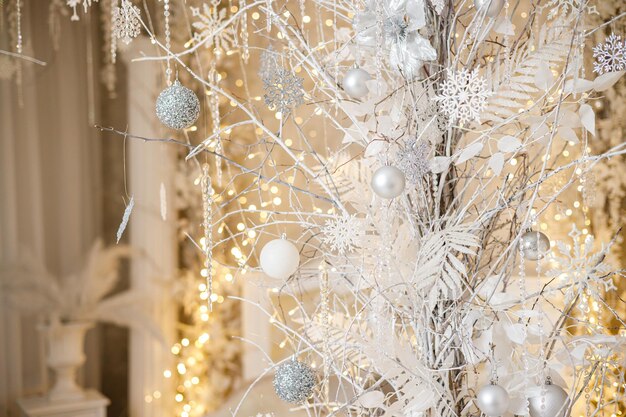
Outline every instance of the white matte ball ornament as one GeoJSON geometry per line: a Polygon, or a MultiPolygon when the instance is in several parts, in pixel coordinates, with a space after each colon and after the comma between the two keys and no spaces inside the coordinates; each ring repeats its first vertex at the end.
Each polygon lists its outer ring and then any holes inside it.
{"type": "Polygon", "coordinates": [[[365,97],[369,93],[369,89],[367,87],[366,82],[371,79],[371,76],[364,70],[360,68],[352,68],[346,72],[343,79],[342,84],[344,90],[350,97],[358,99],[365,97]]]}
{"type": "Polygon", "coordinates": [[[529,398],[529,408],[531,417],[565,417],[566,412],[569,407],[569,399],[567,393],[563,388],[557,385],[549,383],[547,383],[542,387],[541,387],[539,395],[529,398]]]}
{"type": "Polygon", "coordinates": [[[520,249],[523,257],[526,259],[535,261],[543,258],[550,250],[550,242],[548,237],[543,233],[536,231],[528,231],[521,236],[520,241],[520,249]]]}
{"type": "Polygon", "coordinates": [[[474,4],[479,13],[484,13],[488,17],[494,18],[498,16],[505,4],[505,0],[474,0],[474,4]]]}
{"type": "Polygon", "coordinates": [[[399,169],[392,166],[384,166],[375,171],[371,182],[371,186],[374,192],[379,196],[386,199],[391,199],[400,195],[405,190],[405,174],[399,169]]]}
{"type": "Polygon", "coordinates": [[[299,263],[299,253],[296,247],[290,241],[281,238],[270,241],[263,248],[260,257],[260,265],[264,273],[273,278],[282,280],[286,279],[290,276],[298,269],[299,263]]]}
{"type": "Polygon", "coordinates": [[[484,414],[490,417],[498,417],[504,415],[508,409],[510,400],[507,391],[499,385],[495,384],[491,384],[484,387],[478,392],[477,399],[478,406],[484,414]]]}

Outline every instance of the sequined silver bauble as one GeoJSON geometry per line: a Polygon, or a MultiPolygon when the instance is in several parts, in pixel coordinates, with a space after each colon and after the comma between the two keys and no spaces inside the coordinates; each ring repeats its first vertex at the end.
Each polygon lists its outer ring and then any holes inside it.
{"type": "Polygon", "coordinates": [[[505,4],[505,0],[474,0],[474,4],[476,8],[479,13],[485,13],[486,16],[494,18],[498,16],[505,4]]]}
{"type": "Polygon", "coordinates": [[[391,199],[400,195],[405,189],[405,175],[401,170],[393,166],[384,166],[375,171],[371,182],[371,186],[374,192],[379,196],[386,199],[391,199]]]}
{"type": "Polygon", "coordinates": [[[520,249],[523,257],[526,259],[535,261],[543,258],[547,254],[550,249],[550,242],[548,237],[543,233],[536,231],[528,231],[521,236],[520,241],[520,249]]]}
{"type": "Polygon", "coordinates": [[[352,68],[346,72],[343,79],[342,84],[344,90],[350,97],[358,99],[366,96],[369,92],[366,82],[371,79],[371,76],[364,70],[360,68],[352,68]]]}
{"type": "Polygon", "coordinates": [[[569,407],[569,398],[565,390],[556,384],[547,383],[542,387],[540,388],[540,392],[535,396],[529,398],[529,409],[531,417],[564,417],[569,407]]]}
{"type": "Polygon", "coordinates": [[[195,123],[199,116],[200,110],[200,104],[198,99],[193,91],[183,86],[177,79],[172,85],[161,92],[158,97],[156,103],[156,114],[160,121],[166,126],[170,128],[179,130],[191,127],[195,123]]]}
{"type": "Polygon", "coordinates": [[[490,384],[481,388],[477,395],[477,402],[480,409],[486,416],[493,417],[498,417],[504,415],[508,409],[510,401],[507,391],[499,385],[495,384],[490,384]]]}
{"type": "Polygon", "coordinates": [[[310,366],[303,362],[292,360],[284,363],[277,368],[273,381],[273,385],[276,393],[281,399],[287,402],[297,404],[302,404],[312,395],[316,382],[316,373],[310,366]]]}

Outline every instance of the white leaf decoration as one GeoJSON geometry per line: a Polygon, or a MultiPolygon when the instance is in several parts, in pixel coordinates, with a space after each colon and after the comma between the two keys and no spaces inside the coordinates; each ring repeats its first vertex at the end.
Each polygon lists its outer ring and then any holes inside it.
{"type": "Polygon", "coordinates": [[[497,21],[494,31],[495,32],[501,34],[510,36],[514,36],[515,34],[515,25],[513,24],[509,18],[502,18],[497,21]]]}
{"type": "Polygon", "coordinates": [[[130,200],[128,204],[125,209],[122,220],[119,226],[116,234],[117,238],[116,243],[120,243],[119,242],[126,228],[131,214],[134,206],[134,196],[131,196],[130,200]]]}
{"type": "Polygon", "coordinates": [[[619,71],[615,72],[611,72],[598,76],[594,81],[594,90],[599,91],[605,91],[611,87],[624,75],[625,71],[619,71]]]}
{"type": "Polygon", "coordinates": [[[167,205],[166,190],[165,186],[163,182],[161,182],[160,187],[160,213],[163,221],[167,221],[167,205]]]}
{"type": "Polygon", "coordinates": [[[554,81],[554,77],[550,69],[549,65],[545,62],[541,62],[538,66],[538,71],[535,73],[534,82],[537,87],[543,90],[548,90],[554,81]]]}
{"type": "Polygon", "coordinates": [[[369,157],[377,155],[382,152],[386,144],[386,142],[382,140],[373,140],[367,145],[364,156],[369,157]]]}
{"type": "Polygon", "coordinates": [[[507,335],[510,340],[517,344],[523,344],[525,340],[525,333],[523,324],[518,323],[516,324],[504,324],[503,327],[507,335]]]}
{"type": "Polygon", "coordinates": [[[565,82],[564,88],[564,92],[569,94],[570,93],[582,93],[591,90],[594,86],[594,82],[589,80],[583,79],[570,79],[565,82]]]}
{"type": "Polygon", "coordinates": [[[504,163],[504,154],[500,152],[496,152],[490,158],[488,163],[488,167],[493,171],[495,175],[499,175],[502,171],[504,163]]]}
{"type": "Polygon", "coordinates": [[[461,164],[478,155],[483,148],[483,144],[480,142],[476,142],[471,144],[464,149],[460,154],[456,162],[456,166],[457,165],[461,164]]]}
{"type": "Polygon", "coordinates": [[[385,397],[384,393],[380,391],[371,391],[366,393],[359,397],[357,401],[362,407],[367,408],[379,408],[384,406],[383,402],[385,397]]]}
{"type": "Polygon", "coordinates": [[[504,136],[500,138],[497,145],[499,150],[500,151],[505,153],[510,152],[514,152],[521,148],[522,145],[520,140],[518,138],[511,136],[504,136]]]}
{"type": "Polygon", "coordinates": [[[579,139],[578,137],[572,128],[561,126],[563,127],[559,127],[558,132],[559,136],[565,140],[566,140],[573,143],[579,143],[579,139]]]}
{"type": "Polygon", "coordinates": [[[438,156],[434,157],[430,164],[431,170],[433,173],[438,174],[443,172],[449,167],[450,163],[450,159],[449,157],[441,156],[438,156]]]}
{"type": "Polygon", "coordinates": [[[583,104],[580,108],[579,113],[581,122],[586,130],[595,136],[595,114],[591,106],[587,104],[583,104]]]}

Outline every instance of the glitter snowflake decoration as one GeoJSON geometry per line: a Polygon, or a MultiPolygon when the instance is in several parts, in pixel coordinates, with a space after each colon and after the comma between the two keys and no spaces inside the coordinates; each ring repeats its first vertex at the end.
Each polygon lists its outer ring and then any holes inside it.
{"type": "Polygon", "coordinates": [[[593,48],[593,57],[597,59],[594,63],[594,72],[601,74],[624,70],[626,67],[626,41],[622,41],[620,36],[612,34],[603,42],[593,48]]]}
{"type": "Polygon", "coordinates": [[[449,124],[452,125],[458,121],[461,124],[471,121],[475,121],[480,122],[480,116],[486,105],[486,99],[492,94],[487,89],[487,84],[485,79],[479,76],[479,67],[470,72],[465,69],[455,72],[449,69],[447,71],[447,79],[442,83],[439,95],[435,95],[433,98],[439,105],[442,112],[448,116],[449,124]]]}
{"type": "Polygon", "coordinates": [[[364,235],[365,234],[362,221],[354,215],[345,215],[327,221],[325,226],[322,230],[323,236],[322,240],[326,244],[330,246],[331,250],[339,252],[340,254],[351,253],[359,246],[364,235]]]}
{"type": "Polygon", "coordinates": [[[194,34],[194,40],[197,42],[204,42],[205,47],[213,47],[218,54],[231,49],[235,43],[235,34],[234,27],[230,25],[224,27],[224,23],[226,19],[226,8],[219,8],[215,5],[211,6],[205,3],[202,6],[202,11],[197,7],[191,7],[192,16],[197,17],[199,20],[191,24],[197,30],[194,34]]]}
{"type": "Polygon", "coordinates": [[[423,141],[418,142],[414,139],[409,141],[405,147],[398,152],[395,166],[401,170],[405,175],[406,180],[411,184],[415,184],[430,171],[430,166],[428,158],[430,151],[430,146],[423,141]]]}
{"type": "Polygon", "coordinates": [[[290,71],[283,68],[279,68],[268,78],[264,80],[265,95],[264,96],[265,102],[269,109],[275,111],[285,114],[298,105],[302,104],[304,95],[303,88],[303,79],[295,75],[290,71]]]}
{"type": "Polygon", "coordinates": [[[115,38],[122,40],[127,45],[136,37],[139,35],[141,27],[139,17],[140,13],[140,9],[134,5],[130,0],[122,0],[120,7],[116,7],[113,11],[112,18],[112,32],[115,38]]]}
{"type": "Polygon", "coordinates": [[[594,252],[594,239],[593,235],[586,235],[583,239],[583,235],[574,224],[571,231],[568,235],[571,239],[571,246],[561,241],[556,241],[556,254],[550,258],[555,268],[547,272],[548,276],[559,278],[565,286],[565,296],[566,302],[570,302],[580,295],[589,294],[594,298],[601,298],[603,292],[617,289],[614,284],[610,266],[604,262],[609,247],[603,246],[599,252],[594,252]]]}

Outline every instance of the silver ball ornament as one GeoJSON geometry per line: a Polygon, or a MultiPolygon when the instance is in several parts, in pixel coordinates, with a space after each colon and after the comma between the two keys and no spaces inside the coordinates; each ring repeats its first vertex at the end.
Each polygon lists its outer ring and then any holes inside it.
{"type": "Polygon", "coordinates": [[[499,385],[493,384],[484,386],[478,393],[477,398],[478,407],[484,414],[490,417],[496,417],[504,415],[508,409],[510,401],[507,391],[499,385]]]}
{"type": "Polygon", "coordinates": [[[344,90],[349,96],[353,98],[358,99],[365,97],[369,92],[366,82],[371,79],[371,76],[364,70],[360,68],[352,68],[346,72],[343,79],[342,84],[344,90]]]}
{"type": "Polygon", "coordinates": [[[535,261],[543,258],[550,250],[550,242],[548,237],[543,233],[536,231],[528,231],[521,236],[520,241],[520,248],[522,256],[526,259],[535,261]]]}
{"type": "Polygon", "coordinates": [[[295,245],[286,239],[281,238],[272,240],[265,245],[261,251],[260,258],[260,265],[264,273],[272,278],[284,280],[293,274],[299,268],[299,252],[295,245]]]}
{"type": "Polygon", "coordinates": [[[405,175],[401,170],[393,166],[384,166],[376,170],[371,181],[371,186],[374,192],[379,196],[386,199],[391,199],[400,195],[405,189],[405,175]]]}
{"type": "Polygon", "coordinates": [[[283,401],[295,404],[302,404],[312,395],[316,382],[316,373],[310,366],[303,362],[292,360],[284,363],[277,368],[273,381],[274,389],[276,393],[283,401]]]}
{"type": "Polygon", "coordinates": [[[156,103],[156,114],[160,121],[166,126],[170,128],[179,130],[191,127],[195,123],[199,116],[200,110],[200,104],[198,99],[193,91],[185,87],[176,79],[172,85],[161,92],[158,97],[156,103]]]}
{"type": "Polygon", "coordinates": [[[569,407],[569,398],[565,390],[556,384],[546,383],[540,390],[538,395],[529,398],[529,409],[531,417],[565,417],[566,412],[569,407]]]}
{"type": "Polygon", "coordinates": [[[498,16],[505,4],[505,0],[474,0],[474,4],[479,13],[484,13],[488,17],[494,18],[498,16]]]}

